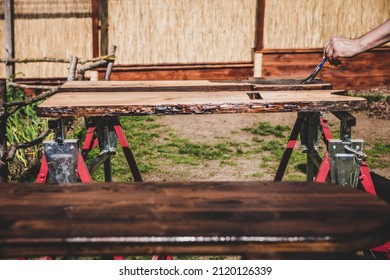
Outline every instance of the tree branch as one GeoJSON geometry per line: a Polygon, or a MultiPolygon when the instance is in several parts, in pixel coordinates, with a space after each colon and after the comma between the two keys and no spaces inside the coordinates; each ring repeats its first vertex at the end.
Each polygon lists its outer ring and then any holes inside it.
{"type": "Polygon", "coordinates": [[[6,159],[6,161],[11,161],[14,159],[16,151],[21,148],[26,148],[34,146],[40,144],[47,135],[48,135],[50,131],[48,128],[40,134],[37,138],[29,142],[17,143],[12,144],[9,149],[8,152],[6,159]]]}
{"type": "Polygon", "coordinates": [[[16,111],[22,107],[36,102],[51,96],[58,92],[60,87],[55,87],[36,96],[19,101],[9,102],[4,105],[7,107],[9,107],[18,106],[15,108],[10,112],[9,111],[9,115],[11,115],[16,111]]]}
{"type": "Polygon", "coordinates": [[[38,89],[49,90],[54,88],[54,86],[48,86],[36,85],[20,84],[12,82],[7,82],[7,85],[10,86],[19,88],[30,89],[38,89]]]}
{"type": "Polygon", "coordinates": [[[95,68],[106,66],[108,62],[105,60],[101,60],[97,61],[89,65],[81,67],[82,68],[79,68],[77,72],[82,75],[86,71],[91,70],[95,68]]]}
{"type": "MultiPolygon", "coordinates": [[[[49,57],[45,57],[41,58],[0,58],[0,63],[29,63],[42,62],[63,63],[70,63],[70,59],[65,59],[49,57]]],[[[110,61],[115,60],[115,55],[111,54],[107,55],[95,58],[79,61],[79,64],[84,64],[97,61],[102,60],[110,61]]]]}

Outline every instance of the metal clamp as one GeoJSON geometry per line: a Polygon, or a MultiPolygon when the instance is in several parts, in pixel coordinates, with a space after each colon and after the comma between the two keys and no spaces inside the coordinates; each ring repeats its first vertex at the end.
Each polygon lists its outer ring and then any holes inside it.
{"type": "Polygon", "coordinates": [[[368,156],[363,153],[363,140],[353,140],[349,141],[335,140],[330,140],[328,149],[329,151],[329,158],[330,168],[331,182],[335,184],[346,186],[350,186],[356,188],[357,186],[360,170],[360,165],[363,160],[368,156]]]}

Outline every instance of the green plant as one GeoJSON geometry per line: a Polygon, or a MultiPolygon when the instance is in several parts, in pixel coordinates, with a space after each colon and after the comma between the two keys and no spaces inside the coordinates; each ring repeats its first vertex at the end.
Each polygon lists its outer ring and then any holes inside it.
{"type": "MultiPolygon", "coordinates": [[[[18,110],[8,117],[7,122],[7,130],[8,146],[17,143],[29,142],[38,137],[41,132],[46,128],[46,119],[38,118],[36,114],[36,108],[38,104],[34,103],[35,104],[28,105],[18,110]]],[[[26,149],[18,149],[13,160],[10,164],[10,173],[11,179],[16,177],[21,174],[24,170],[32,167],[40,157],[41,153],[40,146],[34,146],[26,149]]],[[[9,102],[24,100],[26,97],[25,93],[21,88],[7,87],[7,98],[9,102]]]]}

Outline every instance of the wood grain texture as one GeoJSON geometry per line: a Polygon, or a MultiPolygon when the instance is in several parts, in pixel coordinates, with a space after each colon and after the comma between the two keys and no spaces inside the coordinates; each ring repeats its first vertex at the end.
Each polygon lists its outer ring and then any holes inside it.
{"type": "MultiPolygon", "coordinates": [[[[303,90],[281,91],[262,90],[268,86],[259,84],[253,85],[242,83],[231,83],[200,81],[166,81],[142,83],[138,82],[100,81],[96,82],[68,82],[60,89],[65,91],[57,94],[38,106],[38,115],[47,117],[68,116],[103,116],[126,115],[154,115],[224,113],[243,113],[311,111],[347,111],[365,108],[366,100],[362,98],[344,96],[346,91],[338,90],[303,90]],[[261,99],[250,99],[248,94],[260,92],[261,99]],[[213,90],[206,92],[206,87],[213,90]],[[142,91],[131,91],[133,89],[142,91]],[[232,91],[228,91],[229,87],[232,91]]],[[[279,86],[283,88],[284,84],[279,86]]]]}
{"type": "Polygon", "coordinates": [[[380,199],[358,190],[328,184],[279,182],[161,182],[157,183],[107,183],[60,185],[16,184],[4,184],[0,189],[0,257],[27,255],[148,254],[165,253],[176,254],[245,254],[268,253],[313,253],[350,252],[375,246],[387,240],[390,233],[390,206],[380,199]]]}

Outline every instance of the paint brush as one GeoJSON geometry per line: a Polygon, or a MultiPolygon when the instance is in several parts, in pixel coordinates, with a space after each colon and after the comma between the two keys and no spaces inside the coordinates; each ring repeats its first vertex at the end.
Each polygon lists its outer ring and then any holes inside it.
{"type": "Polygon", "coordinates": [[[321,64],[318,64],[313,72],[305,79],[301,81],[301,84],[309,84],[317,75],[320,71],[327,60],[327,58],[325,58],[319,63],[321,64]]]}

